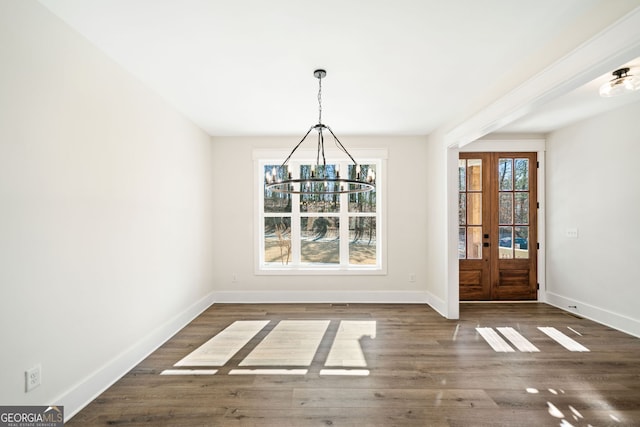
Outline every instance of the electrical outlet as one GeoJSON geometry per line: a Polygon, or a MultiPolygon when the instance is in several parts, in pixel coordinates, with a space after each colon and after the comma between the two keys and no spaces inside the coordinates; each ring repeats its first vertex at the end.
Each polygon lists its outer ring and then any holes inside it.
{"type": "Polygon", "coordinates": [[[413,274],[409,274],[409,282],[415,282],[416,280],[416,275],[412,273],[413,274]]]}
{"type": "Polygon", "coordinates": [[[29,370],[25,371],[25,392],[29,392],[41,385],[41,368],[42,370],[40,363],[29,370]]]}

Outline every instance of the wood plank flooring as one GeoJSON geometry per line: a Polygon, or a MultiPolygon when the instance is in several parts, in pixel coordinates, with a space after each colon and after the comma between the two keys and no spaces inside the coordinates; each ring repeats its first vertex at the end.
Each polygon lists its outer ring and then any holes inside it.
{"type": "MultiPolygon", "coordinates": [[[[460,320],[446,320],[426,305],[363,304],[335,306],[328,304],[215,304],[70,420],[68,426],[472,426],[640,426],[640,339],[571,315],[546,304],[462,304],[460,320]],[[221,361],[212,344],[194,353],[197,366],[173,366],[235,322],[265,320],[265,327],[242,338],[241,333],[230,338],[234,353],[221,361]],[[495,351],[477,328],[491,328],[513,351],[495,351]],[[571,351],[538,328],[552,328],[589,351],[571,351]],[[160,375],[164,370],[215,370],[215,375],[160,375]],[[305,320],[312,326],[312,335],[322,337],[321,341],[304,339],[305,320]],[[305,374],[291,375],[268,370],[276,368],[305,374]],[[268,374],[256,374],[245,370],[265,368],[268,374]],[[296,329],[289,341],[283,331],[296,329]],[[236,352],[238,339],[247,342],[236,352]],[[248,366],[248,359],[262,365],[248,366]],[[231,374],[242,369],[245,375],[231,374]],[[323,374],[327,368],[335,374],[323,374]]],[[[245,330],[240,322],[226,333],[245,330]]],[[[224,333],[212,343],[226,339],[224,333]]]]}

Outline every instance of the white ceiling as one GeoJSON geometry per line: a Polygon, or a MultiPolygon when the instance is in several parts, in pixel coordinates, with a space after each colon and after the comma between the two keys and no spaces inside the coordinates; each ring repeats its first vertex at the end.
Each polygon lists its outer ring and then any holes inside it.
{"type": "MultiPolygon", "coordinates": [[[[315,68],[325,68],[329,74],[323,81],[323,120],[338,134],[426,134],[457,119],[459,114],[488,96],[535,52],[542,50],[604,0],[325,0],[321,2],[301,0],[39,0],[44,5],[211,135],[300,135],[317,122],[317,81],[312,74],[315,68]]],[[[575,101],[586,107],[586,96],[598,101],[596,84],[593,94],[578,90],[568,105],[559,100],[549,105],[551,113],[525,117],[504,130],[522,132],[545,132],[594,113],[594,109],[576,108],[575,101]]]]}

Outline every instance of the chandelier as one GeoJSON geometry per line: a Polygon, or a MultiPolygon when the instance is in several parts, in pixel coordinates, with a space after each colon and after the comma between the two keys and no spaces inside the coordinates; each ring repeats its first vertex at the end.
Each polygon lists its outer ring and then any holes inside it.
{"type": "Polygon", "coordinates": [[[631,68],[622,68],[614,71],[612,74],[615,78],[601,86],[599,92],[600,96],[605,97],[611,97],[621,95],[625,93],[632,92],[640,89],[640,79],[636,76],[627,74],[631,68]]]}
{"type": "Polygon", "coordinates": [[[343,145],[330,127],[322,123],[322,80],[326,75],[326,71],[322,69],[316,69],[313,74],[318,80],[319,84],[318,96],[319,114],[317,124],[312,125],[281,165],[265,173],[265,190],[279,193],[296,194],[330,195],[348,193],[365,193],[375,189],[375,172],[371,167],[365,172],[343,145]],[[313,130],[317,131],[317,145],[316,164],[308,168],[301,168],[301,177],[295,178],[288,162],[296,151],[302,144],[313,130]],[[326,165],[324,141],[326,130],[333,139],[337,148],[347,156],[353,164],[342,176],[338,165],[326,165]]]}

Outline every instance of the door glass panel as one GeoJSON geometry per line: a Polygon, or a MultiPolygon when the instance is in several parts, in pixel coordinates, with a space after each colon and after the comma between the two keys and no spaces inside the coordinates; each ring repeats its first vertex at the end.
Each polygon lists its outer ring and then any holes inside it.
{"type": "Polygon", "coordinates": [[[467,176],[468,180],[467,191],[482,191],[482,159],[467,159],[467,176]]]}
{"type": "Polygon", "coordinates": [[[466,222],[466,194],[464,193],[460,193],[459,196],[459,225],[464,225],[466,222]]]}
{"type": "Polygon", "coordinates": [[[482,225],[482,193],[467,193],[467,223],[471,225],[482,225]]]}
{"type": "Polygon", "coordinates": [[[466,259],[466,227],[459,227],[458,251],[458,255],[459,259],[466,259]]]}
{"type": "Polygon", "coordinates": [[[499,159],[498,168],[498,187],[500,191],[511,191],[513,188],[513,180],[512,159],[499,159]]]}
{"type": "Polygon", "coordinates": [[[349,263],[357,265],[375,265],[377,261],[376,250],[376,217],[349,217],[349,263]]]}
{"type": "Polygon", "coordinates": [[[515,159],[515,190],[522,191],[529,191],[529,159],[515,159]]]}
{"type": "Polygon", "coordinates": [[[510,192],[506,193],[499,193],[499,224],[512,224],[513,220],[513,193],[510,192]]]}
{"type": "Polygon", "coordinates": [[[326,264],[339,263],[339,219],[336,217],[303,217],[301,220],[301,261],[305,263],[315,263],[326,264]]]}
{"type": "Polygon", "coordinates": [[[515,258],[525,258],[525,259],[529,257],[529,227],[525,226],[519,226],[515,228],[515,233],[514,244],[515,258]]]}
{"type": "Polygon", "coordinates": [[[459,159],[459,191],[466,191],[466,160],[464,159],[459,159]]]}
{"type": "Polygon", "coordinates": [[[515,224],[529,224],[529,193],[515,193],[515,224]]]}
{"type": "Polygon", "coordinates": [[[513,259],[513,227],[509,226],[499,226],[499,259],[513,259]]]}
{"type": "Polygon", "coordinates": [[[467,259],[482,259],[482,227],[468,227],[467,244],[467,259]]]}

